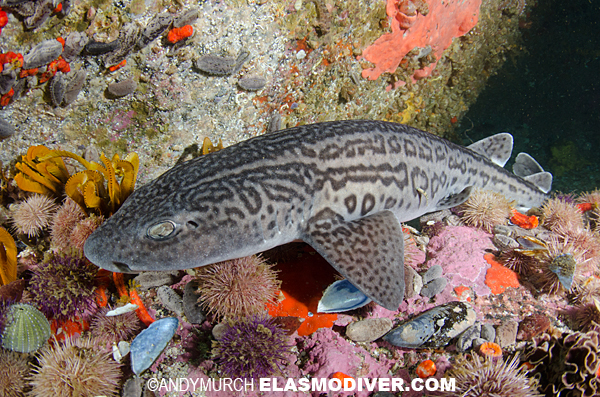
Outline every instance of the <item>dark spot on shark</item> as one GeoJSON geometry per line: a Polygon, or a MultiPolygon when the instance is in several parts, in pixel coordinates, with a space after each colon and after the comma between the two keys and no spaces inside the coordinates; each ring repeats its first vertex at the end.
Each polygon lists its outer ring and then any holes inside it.
{"type": "Polygon", "coordinates": [[[344,203],[348,212],[348,214],[352,214],[356,210],[357,204],[357,198],[355,194],[351,194],[351,195],[347,197],[344,199],[344,203]]]}
{"type": "Polygon", "coordinates": [[[363,216],[372,211],[375,205],[375,198],[372,194],[368,193],[364,196],[361,207],[361,216],[363,216]]]}

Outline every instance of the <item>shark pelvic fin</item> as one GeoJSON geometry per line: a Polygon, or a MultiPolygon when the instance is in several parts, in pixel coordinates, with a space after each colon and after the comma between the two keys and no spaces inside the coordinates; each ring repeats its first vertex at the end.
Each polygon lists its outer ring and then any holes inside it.
{"type": "Polygon", "coordinates": [[[458,193],[449,195],[444,198],[437,203],[435,211],[452,208],[457,206],[465,202],[469,197],[474,186],[468,186],[458,193]]]}
{"type": "Polygon", "coordinates": [[[551,190],[552,180],[553,177],[551,173],[545,171],[533,157],[526,153],[523,152],[518,154],[515,160],[515,164],[513,166],[513,173],[518,176],[519,176],[538,187],[542,192],[547,193],[551,190]]]}
{"type": "Polygon", "coordinates": [[[485,138],[467,146],[467,148],[489,159],[500,167],[503,167],[511,156],[513,147],[513,138],[511,134],[507,133],[499,133],[492,136],[485,138]]]}
{"type": "Polygon", "coordinates": [[[329,209],[325,209],[310,219],[302,239],[309,244],[318,252],[342,275],[369,298],[389,310],[397,310],[404,297],[405,284],[404,279],[404,237],[400,223],[392,212],[384,211],[353,221],[346,221],[338,214],[329,209]]]}

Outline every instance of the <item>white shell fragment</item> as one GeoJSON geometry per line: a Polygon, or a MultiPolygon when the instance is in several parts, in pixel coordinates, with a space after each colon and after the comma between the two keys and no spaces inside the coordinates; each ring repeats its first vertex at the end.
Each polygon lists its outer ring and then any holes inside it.
{"type": "Polygon", "coordinates": [[[126,305],[118,307],[114,309],[107,312],[105,316],[115,316],[120,315],[137,310],[139,307],[138,305],[130,303],[127,303],[126,305]]]}
{"type": "Polygon", "coordinates": [[[163,318],[152,323],[149,327],[138,334],[131,344],[130,349],[132,370],[137,375],[142,373],[151,366],[172,339],[178,326],[179,322],[177,318],[171,317],[163,318]]]}
{"type": "Polygon", "coordinates": [[[347,280],[338,280],[330,285],[325,291],[321,299],[318,304],[317,312],[322,313],[335,313],[347,311],[359,308],[371,302],[371,299],[359,290],[347,280]]]}

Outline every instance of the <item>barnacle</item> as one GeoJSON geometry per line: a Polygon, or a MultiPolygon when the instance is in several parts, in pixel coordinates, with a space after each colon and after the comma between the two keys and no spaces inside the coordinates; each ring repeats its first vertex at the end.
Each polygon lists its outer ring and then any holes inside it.
{"type": "Polygon", "coordinates": [[[131,193],[134,188],[139,167],[139,159],[136,153],[130,153],[123,160],[116,154],[109,160],[103,153],[100,157],[102,164],[86,160],[80,156],[67,151],[57,150],[51,150],[44,146],[29,147],[27,154],[17,162],[16,167],[19,172],[14,179],[22,190],[59,197],[65,194],[75,201],[87,214],[110,215],[114,213],[131,193]],[[65,165],[63,158],[69,158],[75,160],[87,169],[71,175],[65,165]],[[116,177],[121,177],[119,182],[116,177]]]}
{"type": "Polygon", "coordinates": [[[14,240],[10,233],[0,226],[0,280],[3,286],[15,280],[16,280],[17,266],[17,248],[14,240]]]}

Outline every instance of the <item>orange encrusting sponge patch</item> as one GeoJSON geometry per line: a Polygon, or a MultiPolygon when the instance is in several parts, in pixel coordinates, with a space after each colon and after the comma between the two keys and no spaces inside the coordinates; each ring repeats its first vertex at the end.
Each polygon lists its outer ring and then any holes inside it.
{"type": "Polygon", "coordinates": [[[492,266],[487,271],[485,282],[486,285],[491,289],[492,293],[496,295],[502,293],[509,287],[518,288],[520,285],[517,274],[513,271],[505,267],[496,260],[494,255],[490,253],[484,255],[484,259],[492,266]]]}
{"type": "Polygon", "coordinates": [[[282,282],[281,291],[285,298],[277,304],[269,303],[267,307],[270,316],[293,316],[304,320],[298,329],[298,335],[303,336],[309,335],[321,328],[331,328],[338,314],[317,314],[317,306],[324,290],[335,281],[336,272],[327,261],[317,254],[304,253],[302,257],[295,260],[277,264],[274,269],[279,271],[278,276],[282,282]]]}

